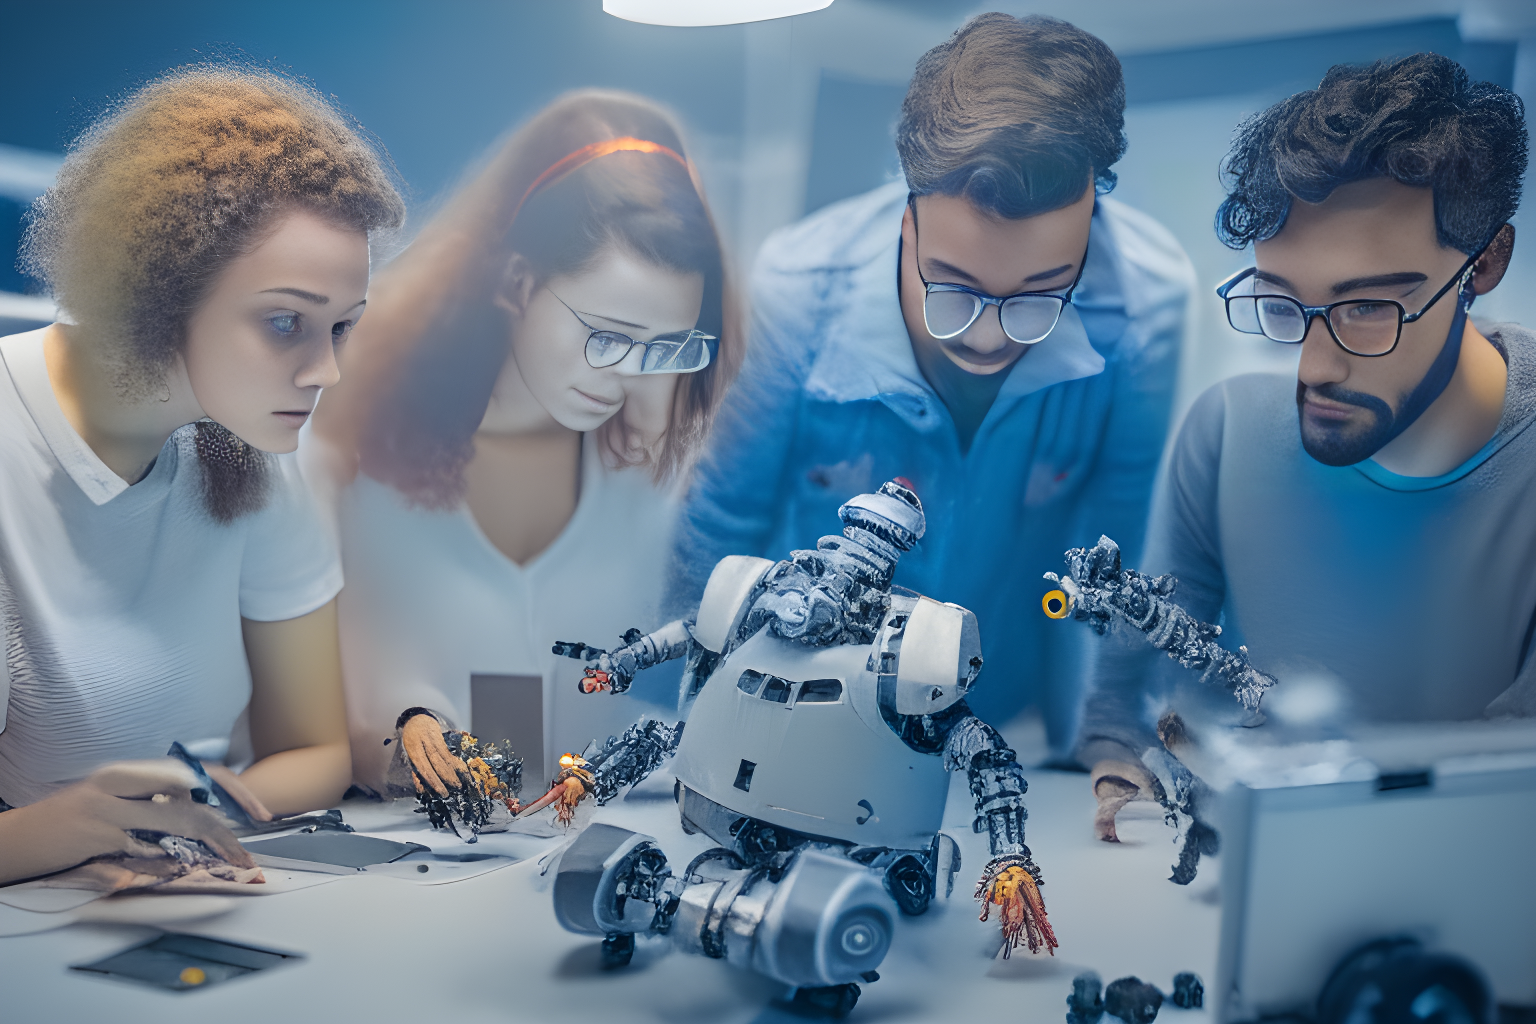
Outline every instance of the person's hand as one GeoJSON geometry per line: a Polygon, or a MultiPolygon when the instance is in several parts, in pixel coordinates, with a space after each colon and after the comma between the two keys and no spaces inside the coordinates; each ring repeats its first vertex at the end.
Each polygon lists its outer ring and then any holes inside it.
{"type": "Polygon", "coordinates": [[[1135,800],[1160,801],[1162,787],[1155,777],[1138,761],[1122,760],[1101,760],[1094,765],[1090,773],[1091,785],[1098,804],[1094,822],[1095,837],[1101,841],[1118,843],[1115,818],[1119,810],[1126,804],[1135,800]]]}
{"type": "Polygon", "coordinates": [[[177,760],[165,759],[117,762],[98,769],[85,779],[35,803],[0,814],[0,885],[57,872],[106,854],[164,857],[162,848],[133,838],[127,830],[143,830],[199,840],[232,865],[249,868],[256,864],[212,808],[194,801],[190,791],[199,784],[191,771],[177,760]]]}
{"type": "Polygon", "coordinates": [[[410,717],[400,729],[400,740],[404,755],[413,769],[418,791],[424,784],[440,796],[446,797],[450,791],[470,784],[471,776],[465,763],[450,751],[444,739],[441,725],[432,715],[423,713],[410,717]]]}
{"type": "Polygon", "coordinates": [[[273,815],[236,774],[223,765],[215,763],[202,762],[205,772],[233,798],[253,821],[265,822],[273,820],[273,815]]]}

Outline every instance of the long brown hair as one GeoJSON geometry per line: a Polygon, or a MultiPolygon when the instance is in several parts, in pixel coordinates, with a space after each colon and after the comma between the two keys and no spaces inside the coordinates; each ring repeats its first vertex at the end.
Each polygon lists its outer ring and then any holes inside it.
{"type": "Polygon", "coordinates": [[[647,465],[661,482],[689,463],[742,359],[742,340],[726,275],[723,248],[692,166],[654,153],[619,152],[591,161],[536,191],[517,209],[529,186],[556,162],[589,144],[628,135],[687,154],[674,118],[646,99],[618,92],[583,90],[560,97],[499,146],[406,252],[379,276],[372,313],[360,323],[345,386],[337,398],[330,434],[357,451],[359,469],[426,507],[451,507],[462,499],[474,438],[511,345],[507,312],[495,303],[513,254],[521,256],[540,280],[585,269],[615,246],[661,267],[704,275],[704,298],[698,327],[720,339],[718,355],[708,368],[678,380],[668,428],[659,440],[640,445],[620,412],[598,429],[605,461],[614,466],[647,465]]]}

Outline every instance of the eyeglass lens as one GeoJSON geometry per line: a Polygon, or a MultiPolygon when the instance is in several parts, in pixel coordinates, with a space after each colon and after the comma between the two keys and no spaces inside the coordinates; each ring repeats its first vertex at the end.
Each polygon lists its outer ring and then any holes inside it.
{"type": "MultiPolygon", "coordinates": [[[[1402,310],[1389,302],[1366,300],[1337,304],[1330,309],[1328,315],[1329,324],[1339,342],[1350,351],[1363,355],[1377,355],[1390,351],[1396,343],[1401,322],[1402,310]]],[[[1307,328],[1307,316],[1298,302],[1282,296],[1233,296],[1227,302],[1229,321],[1234,328],[1245,333],[1261,334],[1275,341],[1294,344],[1304,341],[1307,328]]]]}
{"type": "Polygon", "coordinates": [[[707,363],[707,353],[702,334],[696,331],[689,331],[685,335],[653,339],[647,346],[642,361],[642,371],[647,372],[686,372],[700,368],[707,363]]]}
{"type": "Polygon", "coordinates": [[[616,332],[594,331],[586,342],[586,359],[593,368],[602,368],[618,364],[626,357],[633,345],[641,344],[644,349],[640,370],[647,373],[690,372],[701,369],[708,365],[709,355],[705,335],[697,331],[682,332],[674,335],[659,336],[646,343],[637,343],[627,336],[616,332]]]}
{"type": "Polygon", "coordinates": [[[633,343],[629,337],[615,332],[593,331],[587,340],[585,353],[590,366],[597,368],[601,368],[617,364],[627,355],[633,343]]]}
{"type": "MultiPolygon", "coordinates": [[[[1032,345],[1047,336],[1054,327],[1062,309],[1060,298],[1045,296],[1015,296],[1001,304],[1001,321],[1004,332],[1013,341],[1032,345]]],[[[987,303],[980,297],[965,291],[931,290],[925,297],[925,322],[930,334],[941,340],[955,337],[970,327],[980,315],[987,303]]]]}

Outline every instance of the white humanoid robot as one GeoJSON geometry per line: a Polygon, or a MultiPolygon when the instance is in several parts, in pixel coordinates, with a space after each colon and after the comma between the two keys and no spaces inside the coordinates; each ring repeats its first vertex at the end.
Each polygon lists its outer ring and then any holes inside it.
{"type": "Polygon", "coordinates": [[[564,855],[555,886],[556,914],[570,930],[606,936],[605,950],[614,963],[628,960],[635,932],[667,933],[683,948],[749,966],[799,989],[796,999],[836,1015],[848,1011],[884,956],[893,927],[890,902],[907,915],[923,914],[942,877],[947,889],[959,864],[958,848],[940,830],[952,771],[966,770],[976,805],[975,831],[988,833],[992,855],[976,895],[1002,917],[1005,953],[1023,941],[1033,950],[1056,946],[1039,894],[1040,874],[1024,842],[1026,782],[1013,752],[997,732],[971,714],[964,700],[982,667],[975,615],[890,584],[898,559],[924,535],[924,514],[913,490],[893,481],[840,507],[844,531],[782,561],[731,555],[714,568],[694,622],[676,621],[647,636],[632,630],[613,652],[562,642],[554,651],[590,662],[583,690],[624,692],[638,670],[686,656],[682,698],[687,730],[644,721],[572,767],[572,775],[602,803],[656,768],[671,747],[682,826],[721,843],[674,876],[653,839],[610,826],[592,825],[564,855]]]}

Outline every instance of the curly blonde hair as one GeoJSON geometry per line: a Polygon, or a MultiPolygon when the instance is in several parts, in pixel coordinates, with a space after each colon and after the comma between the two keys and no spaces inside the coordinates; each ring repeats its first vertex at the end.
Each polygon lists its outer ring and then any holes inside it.
{"type": "Polygon", "coordinates": [[[406,212],[387,159],[360,129],[310,86],[268,71],[228,65],[198,65],[171,71],[126,97],[93,124],[72,145],[54,186],[34,204],[22,249],[23,268],[46,283],[62,309],[91,334],[113,344],[123,394],[143,394],[157,388],[184,345],[187,321],[224,265],[258,245],[276,214],[299,208],[368,234],[401,226],[406,212]]]}
{"type": "MultiPolygon", "coordinates": [[[[159,389],[185,345],[188,321],[225,265],[259,245],[281,214],[300,209],[369,235],[401,227],[406,212],[387,158],[365,133],[311,87],[268,71],[229,65],[199,65],[171,71],[123,99],[83,133],[70,148],[54,186],[34,203],[21,252],[21,266],[48,286],[63,311],[101,346],[123,396],[141,398],[159,389]]],[[[267,458],[219,424],[200,422],[195,446],[204,474],[207,511],[225,524],[261,506],[267,491],[267,458]]]]}

